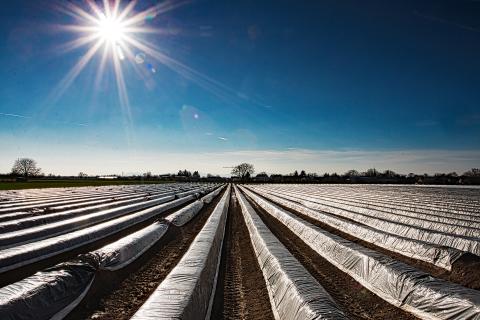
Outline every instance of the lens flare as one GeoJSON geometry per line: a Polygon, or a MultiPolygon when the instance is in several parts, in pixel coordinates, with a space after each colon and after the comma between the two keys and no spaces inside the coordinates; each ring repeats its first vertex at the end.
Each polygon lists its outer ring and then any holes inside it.
{"type": "MultiPolygon", "coordinates": [[[[60,30],[72,32],[78,35],[74,40],[70,41],[62,46],[65,52],[77,49],[86,46],[90,46],[86,52],[71,69],[54,89],[49,98],[50,102],[56,102],[93,58],[97,54],[102,55],[94,83],[97,89],[101,87],[101,83],[107,68],[112,67],[115,78],[121,110],[127,127],[131,126],[132,122],[126,83],[122,65],[126,61],[131,63],[140,75],[142,70],[138,67],[145,62],[146,56],[142,49],[134,44],[138,41],[152,48],[153,44],[139,38],[149,34],[161,34],[166,32],[151,27],[145,22],[151,22],[152,19],[185,3],[181,2],[172,3],[168,1],[158,4],[138,13],[134,11],[136,1],[124,2],[127,4],[122,6],[119,0],[104,0],[103,5],[91,0],[86,0],[87,5],[83,7],[71,2],[60,2],[57,9],[75,19],[75,24],[60,26],[60,30]],[[139,52],[136,56],[133,51],[139,52]]],[[[147,70],[151,73],[155,73],[156,69],[150,63],[147,70]]]]}
{"type": "MultiPolygon", "coordinates": [[[[229,104],[237,104],[238,96],[237,91],[218,81],[169,56],[158,45],[161,41],[163,36],[173,36],[171,30],[167,27],[163,29],[153,27],[155,19],[161,19],[163,14],[187,3],[191,0],[165,1],[139,12],[134,11],[137,1],[104,0],[102,5],[99,1],[85,0],[86,5],[82,6],[76,3],[68,1],[58,2],[57,9],[61,12],[73,18],[75,23],[67,25],[60,25],[59,30],[75,33],[76,38],[60,46],[66,53],[86,46],[88,48],[54,89],[48,98],[48,104],[53,105],[63,94],[93,59],[96,55],[100,56],[97,72],[93,84],[97,90],[101,90],[103,78],[108,79],[104,74],[114,75],[121,109],[127,125],[132,123],[126,81],[127,74],[123,71],[125,63],[130,63],[137,74],[146,77],[158,76],[159,70],[157,66],[167,67],[186,79],[209,91],[229,104]],[[155,36],[155,43],[148,41],[151,35],[155,36]],[[112,68],[114,72],[107,72],[108,68],[112,68]]],[[[252,97],[239,97],[251,103],[262,104],[252,97]]]]}
{"type": "Polygon", "coordinates": [[[135,61],[137,64],[141,64],[144,63],[146,57],[144,53],[139,53],[138,54],[137,53],[135,57],[135,61]]]}

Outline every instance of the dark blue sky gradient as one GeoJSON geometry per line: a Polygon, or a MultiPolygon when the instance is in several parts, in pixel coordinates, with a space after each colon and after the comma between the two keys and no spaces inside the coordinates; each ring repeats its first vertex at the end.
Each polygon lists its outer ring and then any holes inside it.
{"type": "MultiPolygon", "coordinates": [[[[167,151],[270,149],[296,148],[318,150],[356,149],[367,150],[402,150],[407,149],[478,150],[480,143],[480,1],[235,1],[195,1],[159,16],[146,23],[168,30],[170,34],[145,37],[170,56],[227,87],[215,93],[198,85],[166,67],[152,60],[157,72],[146,77],[138,76],[126,62],[124,69],[132,113],[133,133],[130,141],[126,136],[112,70],[108,71],[100,89],[92,87],[100,56],[95,57],[57,102],[48,98],[54,88],[87,48],[63,53],[57,47],[73,38],[71,34],[56,30],[54,24],[73,23],[72,19],[54,10],[50,2],[20,0],[1,3],[0,20],[0,113],[21,115],[29,118],[0,115],[0,134],[9,135],[12,144],[23,139],[56,146],[75,144],[80,148],[87,145],[126,150],[133,144],[139,150],[150,148],[167,151]]],[[[137,6],[137,10],[151,6],[157,1],[144,1],[137,6]]]]}

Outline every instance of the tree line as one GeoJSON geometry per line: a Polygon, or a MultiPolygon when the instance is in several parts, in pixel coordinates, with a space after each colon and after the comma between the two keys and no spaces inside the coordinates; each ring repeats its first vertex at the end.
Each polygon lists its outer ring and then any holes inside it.
{"type": "Polygon", "coordinates": [[[250,176],[237,179],[252,182],[287,183],[362,183],[417,184],[449,184],[453,185],[460,184],[480,184],[480,169],[474,168],[458,175],[456,172],[428,174],[427,173],[421,174],[412,173],[406,174],[400,174],[388,169],[381,172],[373,167],[365,171],[361,172],[354,169],[345,172],[341,174],[335,173],[325,173],[322,175],[315,173],[308,173],[304,170],[296,170],[292,173],[288,174],[268,174],[265,172],[261,172],[254,176],[250,176]]]}
{"type": "Polygon", "coordinates": [[[217,175],[208,174],[202,177],[197,170],[192,172],[186,169],[180,170],[175,174],[169,174],[155,175],[148,171],[139,175],[133,175],[126,177],[114,175],[106,176],[90,176],[81,171],[76,177],[65,177],[50,175],[46,176],[42,174],[41,170],[35,160],[30,158],[20,158],[15,161],[9,176],[23,180],[27,180],[32,177],[39,178],[43,177],[51,179],[60,178],[95,179],[114,179],[137,180],[141,181],[148,180],[181,181],[205,181],[210,182],[233,181],[253,183],[369,183],[417,184],[480,184],[480,168],[473,168],[461,174],[455,172],[445,173],[436,173],[432,175],[411,173],[407,174],[400,174],[390,170],[380,171],[374,168],[361,172],[354,169],[345,172],[341,174],[333,173],[327,173],[320,175],[316,173],[308,173],[304,170],[296,170],[289,174],[268,174],[264,171],[254,175],[255,171],[253,164],[247,163],[242,163],[232,167],[231,173],[231,177],[221,177],[217,175]]]}

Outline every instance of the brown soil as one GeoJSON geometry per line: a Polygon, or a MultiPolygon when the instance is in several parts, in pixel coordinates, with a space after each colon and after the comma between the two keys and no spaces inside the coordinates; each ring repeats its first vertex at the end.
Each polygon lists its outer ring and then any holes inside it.
{"type": "Polygon", "coordinates": [[[222,250],[222,256],[220,270],[211,318],[214,319],[274,319],[264,279],[256,258],[254,250],[250,241],[250,237],[237,200],[233,192],[230,200],[229,213],[226,228],[226,236],[222,250]]]}
{"type": "Polygon", "coordinates": [[[417,319],[416,317],[388,303],[369,291],[347,274],[341,271],[322,257],[308,246],[308,245],[285,226],[251,201],[250,202],[264,222],[274,234],[302,264],[310,273],[326,290],[351,319],[417,319]]]}
{"type": "Polygon", "coordinates": [[[225,191],[223,191],[210,204],[203,208],[193,220],[181,228],[170,228],[166,235],[156,244],[132,264],[116,272],[102,272],[98,274],[93,285],[85,299],[68,315],[67,320],[90,319],[115,320],[130,319],[133,315],[148,298],[176,265],[186,252],[196,236],[201,230],[225,191]]]}
{"type": "MultiPolygon", "coordinates": [[[[429,263],[402,255],[358,238],[350,234],[343,232],[324,223],[290,208],[284,206],[272,200],[267,199],[256,193],[257,195],[294,214],[306,221],[327,231],[348,240],[359,244],[363,246],[389,256],[394,259],[400,261],[432,275],[432,276],[470,288],[480,290],[480,257],[470,253],[466,253],[452,264],[452,270],[448,271],[429,263]]],[[[352,221],[350,218],[341,217],[347,220],[352,221]]]]}
{"type": "Polygon", "coordinates": [[[443,278],[447,280],[461,284],[466,287],[472,288],[480,291],[480,257],[476,255],[470,253],[466,253],[453,263],[451,272],[440,275],[439,277],[443,278]]]}

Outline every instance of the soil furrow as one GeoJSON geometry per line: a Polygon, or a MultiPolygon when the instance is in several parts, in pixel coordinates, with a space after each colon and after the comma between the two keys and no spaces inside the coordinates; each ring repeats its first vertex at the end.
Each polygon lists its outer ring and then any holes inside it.
{"type": "Polygon", "coordinates": [[[264,278],[257,261],[254,250],[250,241],[250,237],[237,200],[233,191],[230,203],[226,229],[226,237],[224,241],[220,271],[211,319],[229,319],[233,320],[242,319],[254,320],[267,319],[265,320],[274,319],[264,278]]]}

